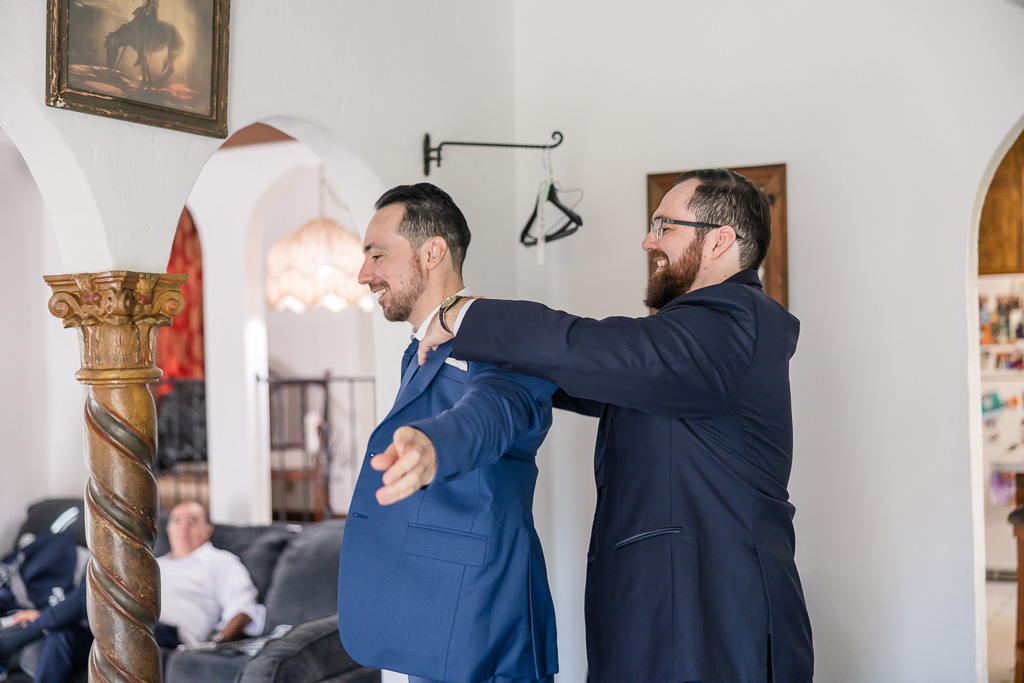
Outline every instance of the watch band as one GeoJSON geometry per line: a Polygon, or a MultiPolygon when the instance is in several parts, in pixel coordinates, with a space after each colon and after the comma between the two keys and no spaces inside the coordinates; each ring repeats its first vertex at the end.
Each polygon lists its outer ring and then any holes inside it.
{"type": "Polygon", "coordinates": [[[448,310],[449,310],[459,301],[465,297],[458,295],[452,295],[443,301],[438,312],[439,323],[444,331],[450,334],[454,334],[454,332],[450,329],[446,323],[445,316],[448,310]]]}

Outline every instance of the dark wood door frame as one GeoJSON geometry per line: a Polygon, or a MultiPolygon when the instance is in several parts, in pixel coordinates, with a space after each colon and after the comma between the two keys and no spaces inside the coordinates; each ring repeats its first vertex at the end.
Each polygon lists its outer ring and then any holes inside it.
{"type": "MultiPolygon", "coordinates": [[[[762,188],[771,200],[772,239],[770,248],[761,269],[761,277],[765,292],[788,309],[788,254],[787,231],[786,190],[786,164],[781,164],[760,166],[736,167],[729,169],[744,176],[762,188]]],[[[647,175],[648,199],[648,209],[645,230],[649,229],[650,220],[665,195],[674,185],[676,179],[683,171],[667,173],[651,174],[647,175]]]]}

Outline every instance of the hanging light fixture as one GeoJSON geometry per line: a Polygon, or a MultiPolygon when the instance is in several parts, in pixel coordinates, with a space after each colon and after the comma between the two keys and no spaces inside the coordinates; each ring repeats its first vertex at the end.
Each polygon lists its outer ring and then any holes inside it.
{"type": "Polygon", "coordinates": [[[267,267],[266,294],[268,306],[273,310],[289,310],[301,312],[319,305],[337,313],[348,306],[357,306],[368,313],[372,309],[373,301],[368,287],[357,282],[358,273],[363,261],[362,242],[353,232],[325,216],[324,206],[326,186],[323,165],[319,177],[319,212],[317,217],[273,245],[267,253],[266,262],[267,267]]]}

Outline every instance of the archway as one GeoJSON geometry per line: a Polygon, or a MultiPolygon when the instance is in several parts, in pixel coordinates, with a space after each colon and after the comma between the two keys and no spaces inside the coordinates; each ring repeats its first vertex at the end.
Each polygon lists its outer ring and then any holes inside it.
{"type": "Polygon", "coordinates": [[[156,341],[156,362],[163,372],[161,379],[151,387],[156,402],[158,439],[157,457],[154,465],[161,507],[168,511],[181,501],[197,500],[209,506],[207,459],[205,380],[205,349],[202,251],[198,228],[187,207],[181,212],[167,267],[167,273],[187,273],[188,279],[181,287],[184,309],[171,326],[161,332],[156,341]]]}
{"type": "Polygon", "coordinates": [[[4,306],[5,320],[9,326],[0,363],[0,381],[6,389],[0,397],[0,429],[5,436],[5,446],[0,452],[0,467],[7,474],[0,478],[0,553],[5,554],[14,546],[15,536],[29,504],[50,495],[80,496],[87,478],[82,441],[81,417],[83,390],[73,377],[78,367],[75,335],[69,334],[47,314],[48,289],[42,277],[60,268],[60,255],[46,204],[23,156],[4,129],[0,127],[0,206],[4,207],[0,230],[4,237],[4,249],[0,251],[0,288],[9,293],[4,306]]]}
{"type": "MultiPolygon", "coordinates": [[[[267,523],[271,519],[270,446],[268,439],[269,405],[256,378],[266,378],[269,374],[267,316],[263,286],[266,246],[260,221],[255,214],[258,204],[284,172],[295,167],[314,168],[324,165],[344,203],[350,208],[358,232],[363,233],[381,184],[371,168],[335,136],[314,125],[290,119],[269,122],[296,140],[260,145],[228,146],[212,156],[196,180],[187,203],[197,223],[205,227],[201,234],[206,271],[205,278],[208,442],[211,515],[217,520],[238,523],[267,523]]],[[[381,336],[376,313],[373,319],[374,348],[395,348],[397,357],[401,356],[401,333],[381,336]]],[[[390,391],[397,387],[397,375],[390,391]]]]}
{"type": "Polygon", "coordinates": [[[55,264],[60,272],[91,272],[99,269],[90,265],[109,261],[110,255],[106,234],[90,184],[62,135],[39,111],[39,105],[29,99],[25,92],[0,72],[0,125],[23,157],[28,168],[31,172],[49,214],[51,229],[56,233],[63,263],[55,264]]]}
{"type": "Polygon", "coordinates": [[[971,416],[976,568],[984,590],[977,595],[979,646],[987,642],[988,681],[1013,680],[1017,613],[1017,549],[1007,517],[1014,505],[1022,502],[1024,477],[1024,320],[1024,137],[1022,121],[993,157],[979,196],[970,253],[977,278],[970,284],[968,301],[974,303],[968,319],[973,321],[970,343],[970,397],[974,407],[971,416]]]}

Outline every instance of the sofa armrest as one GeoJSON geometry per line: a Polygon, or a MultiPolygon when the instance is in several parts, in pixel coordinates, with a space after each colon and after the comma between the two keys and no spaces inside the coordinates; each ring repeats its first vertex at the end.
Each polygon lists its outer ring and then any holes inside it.
{"type": "Polygon", "coordinates": [[[298,624],[282,638],[269,641],[259,654],[246,663],[235,680],[240,683],[259,683],[280,682],[297,683],[327,681],[351,683],[379,683],[381,679],[380,670],[363,667],[350,658],[342,645],[338,632],[336,614],[298,624]]]}

